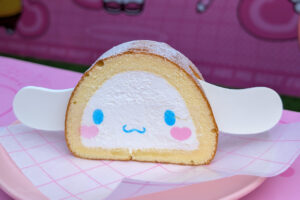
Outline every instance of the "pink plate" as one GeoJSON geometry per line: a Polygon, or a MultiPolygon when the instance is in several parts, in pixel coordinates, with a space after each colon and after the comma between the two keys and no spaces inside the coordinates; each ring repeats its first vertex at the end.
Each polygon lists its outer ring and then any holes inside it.
{"type": "MultiPolygon", "coordinates": [[[[252,176],[240,176],[236,176],[208,182],[195,184],[191,186],[179,188],[133,198],[130,199],[174,199],[172,200],[186,198],[191,200],[195,199],[199,199],[199,195],[203,199],[236,199],[240,198],[244,196],[252,191],[264,182],[265,178],[258,177],[252,176]]],[[[33,200],[42,200],[47,199],[22,173],[15,165],[1,145],[0,146],[0,188],[8,194],[13,198],[17,200],[24,200],[28,199],[33,200]]]]}
{"type": "Polygon", "coordinates": [[[203,199],[208,200],[233,200],[238,199],[246,195],[255,189],[259,186],[264,182],[266,178],[261,177],[241,175],[237,175],[232,177],[220,179],[218,180],[205,182],[170,190],[155,193],[136,197],[132,198],[128,198],[128,200],[144,200],[163,199],[167,199],[178,200],[182,199],[195,200],[203,199]]]}
{"type": "Polygon", "coordinates": [[[42,200],[47,199],[38,189],[34,187],[34,186],[22,173],[16,166],[15,164],[8,155],[1,145],[0,146],[0,164],[1,162],[0,169],[0,188],[10,196],[13,198],[17,200],[42,200]]]}

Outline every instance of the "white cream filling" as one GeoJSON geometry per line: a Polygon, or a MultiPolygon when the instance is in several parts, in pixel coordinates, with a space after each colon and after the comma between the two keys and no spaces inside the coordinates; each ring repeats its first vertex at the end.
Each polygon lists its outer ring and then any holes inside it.
{"type": "Polygon", "coordinates": [[[101,109],[104,116],[102,123],[97,126],[99,130],[99,134],[89,139],[81,136],[82,144],[87,147],[118,148],[127,148],[131,150],[140,149],[147,149],[151,148],[158,149],[166,149],[193,150],[198,148],[198,141],[196,137],[195,128],[193,121],[188,111],[184,100],[174,87],[161,77],[151,73],[142,71],[131,71],[118,74],[106,81],[102,85],[89,100],[83,114],[81,126],[90,126],[95,125],[93,121],[93,113],[95,109],[101,109]],[[188,139],[181,141],[175,139],[171,136],[170,131],[172,127],[188,127],[192,133],[188,139]],[[166,110],[171,110],[175,113],[176,121],[174,125],[170,126],[165,123],[164,114],[166,110]],[[124,124],[127,130],[133,129],[144,130],[145,127],[145,133],[142,134],[135,131],[128,133],[123,131],[124,124]]]}

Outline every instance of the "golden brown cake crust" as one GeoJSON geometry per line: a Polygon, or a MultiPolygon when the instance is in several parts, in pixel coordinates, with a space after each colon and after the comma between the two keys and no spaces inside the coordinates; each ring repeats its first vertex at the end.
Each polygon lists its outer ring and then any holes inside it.
{"type": "Polygon", "coordinates": [[[107,58],[122,54],[127,52],[140,53],[145,53],[154,54],[168,60],[184,70],[190,75],[200,79],[203,79],[202,75],[195,65],[184,55],[180,52],[176,50],[169,45],[165,43],[148,40],[136,40],[134,41],[126,42],[116,46],[110,49],[100,56],[96,62],[107,58]]]}
{"type": "MultiPolygon", "coordinates": [[[[73,91],[69,101],[66,113],[65,122],[65,134],[66,142],[68,147],[72,153],[74,155],[78,157],[83,157],[79,155],[72,149],[67,136],[68,132],[68,128],[67,123],[69,110],[70,108],[71,100],[79,87],[83,81],[85,77],[89,76],[89,72],[94,68],[97,66],[105,65],[103,64],[108,60],[113,58],[114,57],[127,54],[141,54],[158,56],[172,63],[185,72],[194,82],[198,87],[203,97],[210,112],[210,116],[209,116],[213,121],[214,126],[213,130],[210,131],[214,133],[215,133],[215,144],[214,151],[211,157],[206,162],[200,163],[203,164],[209,164],[214,157],[216,152],[218,141],[218,128],[214,118],[212,110],[208,101],[198,81],[197,80],[199,77],[203,79],[200,73],[198,73],[198,70],[194,70],[191,66],[187,66],[192,70],[193,74],[194,72],[193,76],[182,67],[168,59],[160,55],[150,53],[145,49],[130,49],[127,51],[113,56],[98,60],[97,61],[89,70],[84,73],[82,77],[73,91]]],[[[176,164],[189,165],[199,165],[199,163],[189,162],[191,163],[181,162],[176,162],[176,164]]],[[[119,158],[115,160],[136,160],[131,157],[130,155],[129,157],[122,159],[119,158]]],[[[139,160],[137,161],[150,162],[159,162],[154,160],[149,161],[145,160],[139,160]]],[[[158,161],[161,163],[169,163],[171,162],[166,162],[158,161]]],[[[90,159],[98,159],[96,158],[87,158],[90,159]]],[[[112,159],[114,158],[110,158],[108,159],[112,159]]]]}

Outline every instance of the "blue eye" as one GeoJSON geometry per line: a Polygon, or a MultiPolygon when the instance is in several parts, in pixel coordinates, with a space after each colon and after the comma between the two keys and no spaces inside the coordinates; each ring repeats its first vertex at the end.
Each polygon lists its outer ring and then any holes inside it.
{"type": "Polygon", "coordinates": [[[164,119],[166,124],[170,126],[174,125],[176,121],[175,115],[173,111],[169,110],[166,110],[164,114],[164,119]]]}
{"type": "Polygon", "coordinates": [[[102,110],[98,109],[96,109],[93,113],[93,119],[94,123],[98,125],[102,123],[104,116],[102,110]]]}

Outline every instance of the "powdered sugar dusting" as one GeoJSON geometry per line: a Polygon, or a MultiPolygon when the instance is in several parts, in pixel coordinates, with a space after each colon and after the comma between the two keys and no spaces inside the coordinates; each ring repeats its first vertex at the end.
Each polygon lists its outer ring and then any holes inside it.
{"type": "Polygon", "coordinates": [[[173,62],[183,69],[190,75],[194,78],[196,79],[198,78],[194,75],[194,71],[195,72],[203,79],[201,74],[193,63],[185,56],[167,44],[165,43],[147,40],[137,40],[133,41],[127,42],[116,46],[106,52],[98,58],[96,62],[99,60],[118,55],[129,51],[134,52],[145,52],[155,54],[164,57],[172,62],[173,62]],[[190,69],[193,68],[193,71],[190,69]]]}

